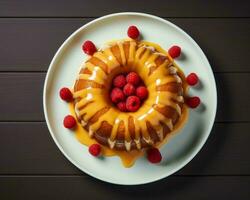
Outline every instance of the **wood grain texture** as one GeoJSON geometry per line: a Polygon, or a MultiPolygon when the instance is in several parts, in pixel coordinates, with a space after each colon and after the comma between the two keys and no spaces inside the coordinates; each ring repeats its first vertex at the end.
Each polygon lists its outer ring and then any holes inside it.
{"type": "Polygon", "coordinates": [[[244,200],[249,200],[249,191],[250,177],[239,177],[235,176],[221,177],[170,177],[165,180],[151,184],[131,187],[127,186],[120,186],[108,184],[86,177],[73,177],[0,177],[0,189],[1,197],[8,200],[21,199],[52,200],[56,199],[65,200],[72,199],[76,200],[81,199],[107,200],[114,199],[124,200],[131,199],[143,200],[152,199],[165,199],[172,200],[195,199],[211,200],[212,199],[222,199],[233,200],[237,199],[244,200]]]}
{"type": "Polygon", "coordinates": [[[0,130],[1,135],[0,144],[0,200],[29,199],[58,199],[62,200],[77,199],[112,200],[135,199],[139,200],[158,199],[178,200],[183,199],[205,199],[249,200],[250,172],[249,147],[250,111],[250,94],[247,87],[250,81],[250,69],[249,64],[250,50],[250,0],[197,1],[193,0],[174,1],[166,0],[143,1],[125,0],[121,1],[113,0],[45,0],[41,1],[29,0],[1,0],[0,5],[0,130]],[[203,50],[208,58],[215,73],[218,90],[218,110],[215,124],[206,144],[193,160],[177,173],[161,181],[152,184],[129,187],[106,184],[91,177],[80,171],[67,160],[56,146],[49,133],[43,116],[42,99],[43,84],[47,69],[56,51],[67,37],[78,28],[97,17],[112,13],[127,11],[143,12],[163,17],[174,23],[186,31],[199,45],[203,50]]]}
{"type": "MultiPolygon", "coordinates": [[[[2,123],[0,125],[1,134],[0,147],[0,175],[30,175],[34,174],[45,175],[52,175],[54,174],[61,175],[65,174],[70,175],[84,175],[84,173],[79,170],[68,161],[59,150],[54,143],[50,135],[44,122],[34,123],[23,122],[21,123],[2,123]]],[[[249,158],[250,146],[248,145],[250,138],[249,130],[250,128],[250,123],[238,123],[234,124],[226,123],[216,123],[210,136],[209,137],[207,142],[201,151],[190,163],[177,173],[177,175],[250,175],[250,162],[249,158]]]]}
{"type": "MultiPolygon", "coordinates": [[[[0,71],[46,71],[56,51],[66,38],[75,30],[91,20],[89,17],[84,19],[0,19],[0,25],[1,29],[0,34],[0,71]]],[[[179,19],[175,18],[168,19],[182,28],[196,40],[207,56],[214,71],[219,72],[249,72],[250,70],[248,59],[250,56],[250,49],[248,44],[250,44],[250,19],[197,19],[183,18],[179,19]]]]}
{"type": "MultiPolygon", "coordinates": [[[[4,98],[0,98],[0,111],[1,109],[0,121],[43,121],[44,119],[42,104],[43,86],[46,73],[0,73],[0,94],[4,98]]],[[[250,108],[248,105],[250,101],[250,96],[248,92],[246,92],[246,88],[250,81],[250,73],[216,73],[215,75],[217,83],[218,93],[218,107],[216,121],[250,121],[250,108]]]]}
{"type": "Polygon", "coordinates": [[[43,89],[43,85],[45,77],[45,73],[0,73],[0,96],[4,98],[0,98],[0,109],[1,111],[0,120],[7,121],[24,121],[28,120],[35,121],[44,119],[43,112],[43,105],[42,101],[43,89]]]}
{"type": "Polygon", "coordinates": [[[75,20],[60,19],[56,20],[40,19],[0,19],[0,26],[2,27],[0,33],[0,43],[2,44],[0,47],[0,71],[46,71],[53,57],[57,50],[66,38],[76,29],[89,21],[86,19],[74,21],[75,20]]]}
{"type": "Polygon", "coordinates": [[[100,0],[56,0],[52,1],[48,0],[39,1],[27,0],[20,1],[16,0],[1,1],[0,8],[0,16],[9,17],[14,17],[12,16],[21,17],[26,16],[37,17],[73,17],[77,16],[84,17],[96,17],[112,13],[134,11],[154,14],[159,16],[168,17],[249,17],[250,12],[249,1],[245,0],[237,1],[236,0],[230,1],[223,0],[217,1],[214,0],[206,1],[184,0],[179,2],[167,0],[163,1],[159,0],[140,2],[142,1],[125,0],[121,1],[113,0],[107,0],[104,2],[100,0]]]}

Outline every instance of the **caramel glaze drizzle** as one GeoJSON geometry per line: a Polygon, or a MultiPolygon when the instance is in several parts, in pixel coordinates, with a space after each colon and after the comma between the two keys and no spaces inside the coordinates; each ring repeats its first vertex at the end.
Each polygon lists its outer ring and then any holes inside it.
{"type": "Polygon", "coordinates": [[[134,149],[141,149],[148,146],[155,145],[163,141],[167,134],[173,131],[185,108],[184,103],[184,95],[186,89],[184,77],[180,69],[174,64],[172,59],[157,45],[147,42],[138,42],[131,40],[122,40],[109,43],[106,48],[98,51],[84,63],[74,86],[75,112],[81,124],[88,132],[90,137],[94,138],[100,143],[112,149],[130,151],[134,149]],[[138,73],[143,80],[149,91],[149,96],[138,111],[125,113],[121,112],[111,105],[108,99],[109,85],[110,81],[117,73],[134,71],[138,73]]]}

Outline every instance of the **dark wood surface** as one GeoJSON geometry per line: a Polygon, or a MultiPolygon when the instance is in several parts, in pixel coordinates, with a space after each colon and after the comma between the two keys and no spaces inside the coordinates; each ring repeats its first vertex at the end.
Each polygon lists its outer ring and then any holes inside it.
{"type": "MultiPolygon", "coordinates": [[[[51,60],[57,49],[68,36],[79,27],[94,19],[92,18],[38,18],[0,18],[1,35],[0,42],[1,46],[0,47],[1,52],[0,57],[0,71],[46,71],[51,60]],[[17,43],[19,45],[12,46],[17,43]]],[[[250,44],[250,18],[165,18],[179,26],[191,35],[197,42],[206,54],[215,72],[250,72],[248,61],[250,54],[250,50],[247,44],[250,44]]]]}
{"type": "Polygon", "coordinates": [[[80,0],[68,1],[64,0],[44,1],[25,0],[21,1],[13,0],[0,0],[0,124],[0,199],[103,199],[229,199],[250,199],[250,161],[249,157],[250,147],[249,143],[250,139],[250,94],[249,90],[250,74],[249,60],[250,56],[250,1],[162,1],[158,0],[150,1],[109,0],[105,1],[97,0],[80,0]],[[49,134],[44,118],[42,104],[42,93],[44,80],[48,66],[55,52],[61,44],[74,30],[97,17],[107,14],[121,11],[139,11],[153,14],[163,17],[179,26],[194,38],[204,51],[212,66],[216,78],[218,93],[218,110],[214,127],[210,136],[204,147],[192,161],[180,171],[168,178],[158,182],[146,185],[129,187],[111,185],[94,179],[80,171],[65,158],[57,148],[49,134]]]}
{"type": "Polygon", "coordinates": [[[245,0],[237,1],[220,0],[220,1],[213,0],[205,2],[201,1],[193,0],[171,1],[167,0],[164,1],[160,0],[148,1],[140,2],[142,1],[126,0],[119,1],[115,0],[109,0],[104,2],[101,0],[72,0],[68,1],[64,0],[45,0],[41,1],[35,0],[5,0],[1,2],[0,16],[4,16],[11,17],[15,16],[20,17],[54,17],[100,17],[98,16],[118,12],[133,12],[131,11],[149,13],[164,17],[249,17],[249,1],[245,0]]]}

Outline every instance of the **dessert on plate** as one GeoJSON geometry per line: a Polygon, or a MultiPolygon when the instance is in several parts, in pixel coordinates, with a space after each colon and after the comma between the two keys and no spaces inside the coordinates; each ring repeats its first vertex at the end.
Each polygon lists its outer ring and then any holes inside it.
{"type": "Polygon", "coordinates": [[[199,81],[197,76],[194,72],[186,78],[180,68],[175,64],[173,59],[179,56],[182,53],[180,47],[176,46],[171,47],[167,52],[158,45],[150,42],[139,40],[139,30],[134,26],[130,26],[128,30],[129,39],[116,40],[105,44],[103,48],[97,49],[91,41],[86,41],[82,48],[85,53],[89,55],[88,59],[84,62],[74,84],[73,89],[63,88],[60,93],[62,99],[69,101],[71,110],[71,114],[64,119],[64,124],[66,128],[73,128],[79,141],[89,147],[89,151],[93,156],[104,155],[104,156],[117,155],[121,157],[123,164],[127,167],[132,166],[136,159],[146,153],[149,161],[153,163],[159,163],[161,160],[161,155],[159,149],[161,145],[165,144],[169,137],[184,125],[187,117],[188,104],[192,109],[199,105],[200,101],[198,97],[187,97],[187,85],[194,85],[199,81]]]}

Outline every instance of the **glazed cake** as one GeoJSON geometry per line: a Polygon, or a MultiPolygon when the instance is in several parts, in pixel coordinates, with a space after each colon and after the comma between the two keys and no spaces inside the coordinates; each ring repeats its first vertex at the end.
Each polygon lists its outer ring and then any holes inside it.
{"type": "Polygon", "coordinates": [[[130,39],[116,40],[105,44],[102,48],[97,49],[94,43],[88,40],[82,45],[82,49],[88,56],[82,65],[72,89],[64,87],[60,91],[60,98],[68,102],[71,114],[66,116],[63,123],[65,128],[71,129],[75,134],[78,141],[87,146],[90,154],[96,157],[100,155],[105,156],[111,156],[116,155],[120,157],[125,167],[131,167],[134,163],[136,159],[146,153],[148,160],[152,163],[159,163],[162,158],[159,148],[166,143],[173,134],[177,132],[185,123],[187,118],[188,108],[196,108],[200,103],[199,96],[187,97],[187,91],[188,85],[193,86],[197,84],[199,80],[196,74],[192,73],[185,77],[181,69],[175,64],[174,59],[181,55],[181,48],[175,45],[169,48],[167,52],[157,44],[150,42],[139,40],[140,34],[136,26],[130,26],[127,33],[130,39]]]}
{"type": "Polygon", "coordinates": [[[129,151],[135,149],[139,150],[146,147],[153,146],[163,141],[166,135],[175,129],[175,125],[182,114],[184,99],[184,90],[183,81],[178,73],[178,69],[174,66],[171,58],[159,52],[153,47],[137,41],[129,40],[121,40],[109,44],[107,47],[96,52],[84,63],[75,83],[74,88],[73,95],[75,102],[75,111],[79,121],[88,132],[90,137],[95,138],[97,142],[110,148],[123,151],[129,151]],[[148,97],[140,108],[135,112],[122,112],[113,106],[109,99],[110,86],[114,77],[118,74],[131,72],[130,71],[136,72],[142,79],[149,92],[148,97]]]}

